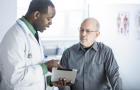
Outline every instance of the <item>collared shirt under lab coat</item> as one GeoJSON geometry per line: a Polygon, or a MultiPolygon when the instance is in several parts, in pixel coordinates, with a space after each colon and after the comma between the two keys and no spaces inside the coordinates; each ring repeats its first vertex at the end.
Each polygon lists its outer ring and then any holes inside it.
{"type": "Polygon", "coordinates": [[[22,20],[17,20],[24,28],[28,36],[30,44],[32,56],[32,58],[27,58],[27,55],[25,55],[26,50],[29,49],[27,43],[26,37],[24,33],[16,22],[8,31],[4,37],[1,43],[0,48],[0,63],[2,64],[0,67],[3,70],[1,71],[2,77],[2,82],[1,80],[0,90],[45,90],[45,79],[43,73],[43,71],[40,65],[43,61],[43,50],[41,46],[41,43],[39,44],[32,33],[31,32],[22,20]]]}

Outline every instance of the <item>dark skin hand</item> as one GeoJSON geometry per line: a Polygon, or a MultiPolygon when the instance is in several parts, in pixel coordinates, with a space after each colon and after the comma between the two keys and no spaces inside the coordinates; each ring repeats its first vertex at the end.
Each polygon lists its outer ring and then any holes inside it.
{"type": "Polygon", "coordinates": [[[49,61],[44,63],[47,67],[50,72],[52,72],[52,68],[54,67],[59,68],[64,68],[62,66],[57,63],[61,60],[51,60],[49,61]]]}
{"type": "Polygon", "coordinates": [[[51,82],[51,85],[55,86],[59,88],[64,88],[66,86],[71,86],[72,85],[72,81],[68,82],[67,83],[65,78],[59,78],[59,81],[53,82],[51,82]]]}
{"type": "MultiPolygon", "coordinates": [[[[53,82],[50,83],[52,84],[50,85],[55,86],[59,88],[64,88],[66,86],[71,86],[72,85],[72,81],[68,82],[67,83],[65,78],[59,78],[59,81],[53,82]]],[[[52,68],[54,67],[59,68],[64,68],[62,66],[57,63],[61,60],[51,60],[49,61],[44,63],[50,72],[52,72],[52,68]]]]}

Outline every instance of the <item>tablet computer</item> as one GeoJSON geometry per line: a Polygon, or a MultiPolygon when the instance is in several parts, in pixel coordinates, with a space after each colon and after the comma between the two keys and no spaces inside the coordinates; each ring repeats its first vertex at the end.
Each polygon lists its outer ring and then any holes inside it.
{"type": "Polygon", "coordinates": [[[72,81],[73,84],[75,81],[76,76],[77,72],[77,70],[75,69],[67,69],[57,68],[53,68],[52,71],[52,76],[51,80],[52,82],[57,81],[59,81],[59,78],[66,78],[66,82],[68,82],[72,81]]]}

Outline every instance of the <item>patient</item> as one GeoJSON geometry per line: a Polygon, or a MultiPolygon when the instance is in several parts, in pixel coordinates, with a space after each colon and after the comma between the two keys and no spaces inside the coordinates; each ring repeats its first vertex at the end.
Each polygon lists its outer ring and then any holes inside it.
{"type": "MultiPolygon", "coordinates": [[[[114,56],[112,49],[106,45],[100,42],[95,41],[100,34],[99,27],[100,26],[98,21],[94,18],[87,18],[82,22],[79,33],[80,33],[80,43],[78,43],[69,48],[64,52],[61,60],[60,63],[63,67],[68,68],[77,69],[77,76],[75,82],[69,89],[72,90],[111,90],[111,88],[114,90],[122,90],[122,83],[119,72],[119,67],[114,56]]],[[[61,89],[59,90],[68,90],[68,86],[67,88],[61,89]]]]}

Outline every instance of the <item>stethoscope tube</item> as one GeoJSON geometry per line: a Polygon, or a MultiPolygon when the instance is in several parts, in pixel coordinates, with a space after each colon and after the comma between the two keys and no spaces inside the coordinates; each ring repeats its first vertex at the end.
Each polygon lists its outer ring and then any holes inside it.
{"type": "Polygon", "coordinates": [[[26,49],[27,52],[26,52],[26,55],[28,58],[32,58],[32,53],[31,53],[31,44],[30,45],[29,36],[27,34],[24,28],[23,27],[18,21],[16,21],[17,24],[21,29],[24,33],[26,38],[28,46],[26,49]],[[28,49],[27,48],[28,48],[28,49]],[[27,51],[28,50],[28,51],[27,51]]]}

